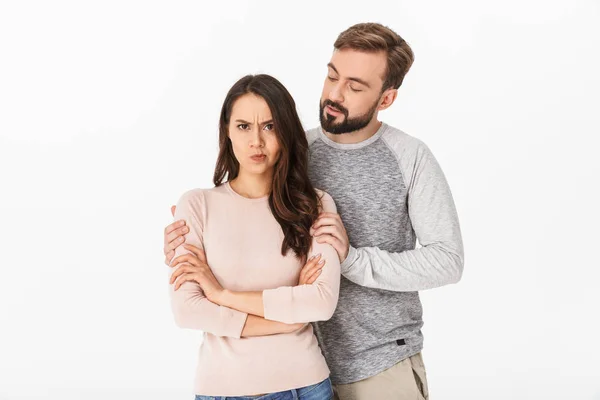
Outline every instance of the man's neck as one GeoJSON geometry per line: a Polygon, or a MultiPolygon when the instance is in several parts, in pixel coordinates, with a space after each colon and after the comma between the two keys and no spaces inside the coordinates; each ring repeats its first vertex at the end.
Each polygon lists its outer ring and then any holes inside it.
{"type": "Polygon", "coordinates": [[[374,135],[378,131],[382,124],[377,118],[373,118],[373,120],[363,129],[347,133],[341,134],[332,134],[328,132],[325,132],[326,136],[333,141],[337,143],[344,144],[352,144],[359,143],[368,139],[374,135]]]}

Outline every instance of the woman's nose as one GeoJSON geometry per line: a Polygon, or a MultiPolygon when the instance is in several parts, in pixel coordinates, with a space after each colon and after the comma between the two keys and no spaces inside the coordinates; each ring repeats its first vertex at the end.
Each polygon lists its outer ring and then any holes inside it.
{"type": "Polygon", "coordinates": [[[264,143],[262,136],[259,131],[255,130],[253,130],[252,135],[250,142],[250,147],[263,147],[264,143]]]}

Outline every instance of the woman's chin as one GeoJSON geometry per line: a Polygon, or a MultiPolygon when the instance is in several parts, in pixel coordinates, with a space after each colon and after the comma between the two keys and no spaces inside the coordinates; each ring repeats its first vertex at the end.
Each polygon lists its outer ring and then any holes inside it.
{"type": "Polygon", "coordinates": [[[252,164],[248,165],[244,165],[242,168],[248,173],[255,175],[263,175],[273,170],[273,166],[270,166],[266,164],[252,164]]]}

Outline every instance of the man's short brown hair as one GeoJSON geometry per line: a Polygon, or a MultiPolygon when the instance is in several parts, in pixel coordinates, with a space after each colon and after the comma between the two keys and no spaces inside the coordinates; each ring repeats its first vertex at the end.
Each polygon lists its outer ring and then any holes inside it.
{"type": "Polygon", "coordinates": [[[382,91],[391,88],[398,89],[401,85],[405,76],[408,72],[414,60],[414,55],[411,48],[406,41],[391,29],[378,23],[360,23],[352,26],[340,34],[334,44],[334,48],[338,50],[346,49],[350,49],[369,52],[374,52],[385,51],[387,55],[387,64],[382,91]]]}

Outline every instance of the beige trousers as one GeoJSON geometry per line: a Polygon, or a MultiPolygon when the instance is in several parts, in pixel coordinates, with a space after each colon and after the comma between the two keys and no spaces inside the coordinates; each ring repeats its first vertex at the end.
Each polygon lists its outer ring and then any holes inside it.
{"type": "Polygon", "coordinates": [[[425,367],[422,359],[421,352],[415,355],[402,361],[390,368],[374,376],[354,383],[334,385],[335,400],[428,400],[429,398],[425,367]]]}

